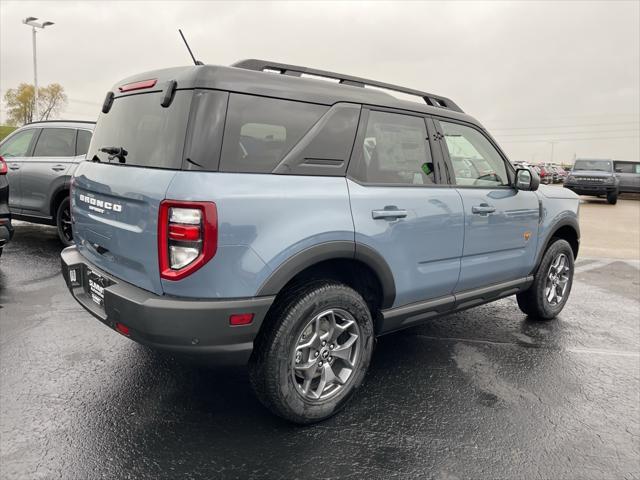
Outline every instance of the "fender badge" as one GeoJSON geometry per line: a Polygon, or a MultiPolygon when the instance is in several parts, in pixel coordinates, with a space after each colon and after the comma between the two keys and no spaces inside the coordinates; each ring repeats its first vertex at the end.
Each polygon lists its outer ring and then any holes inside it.
{"type": "Polygon", "coordinates": [[[529,231],[525,231],[523,235],[523,236],[526,242],[527,241],[529,240],[531,236],[531,232],[529,231]]]}

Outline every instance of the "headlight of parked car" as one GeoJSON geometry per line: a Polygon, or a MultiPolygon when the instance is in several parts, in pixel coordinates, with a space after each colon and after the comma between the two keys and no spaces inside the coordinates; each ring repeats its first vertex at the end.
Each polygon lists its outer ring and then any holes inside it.
{"type": "Polygon", "coordinates": [[[575,177],[572,175],[568,175],[566,179],[569,183],[570,182],[575,180],[575,177]]]}
{"type": "Polygon", "coordinates": [[[608,177],[605,181],[605,183],[609,184],[613,184],[615,182],[615,178],[613,177],[608,177]]]}

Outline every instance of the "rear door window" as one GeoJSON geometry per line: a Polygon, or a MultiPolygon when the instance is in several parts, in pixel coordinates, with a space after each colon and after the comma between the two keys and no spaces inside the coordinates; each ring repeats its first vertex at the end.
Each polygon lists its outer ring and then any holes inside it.
{"type": "Polygon", "coordinates": [[[424,117],[420,117],[388,112],[370,111],[368,118],[365,135],[362,141],[362,154],[358,166],[353,174],[355,179],[365,183],[399,185],[426,185],[435,183],[433,162],[430,151],[426,126],[424,117]]]}
{"type": "Polygon", "coordinates": [[[7,158],[16,157],[25,157],[27,154],[35,133],[37,132],[37,129],[27,129],[20,132],[18,132],[4,142],[4,143],[0,148],[0,156],[7,158]]]}
{"type": "Polygon", "coordinates": [[[220,170],[229,172],[270,173],[328,109],[328,107],[305,103],[237,94],[230,94],[221,155],[220,170]]]}
{"type": "Polygon", "coordinates": [[[73,157],[75,153],[76,130],[71,128],[44,128],[38,139],[33,153],[33,157],[73,157]]]}
{"type": "MultiPolygon", "coordinates": [[[[167,108],[160,106],[163,96],[162,92],[129,95],[115,98],[112,106],[108,113],[101,113],[95,128],[87,158],[93,159],[96,155],[101,162],[109,163],[108,154],[99,150],[106,148],[123,148],[127,152],[125,165],[169,169],[181,169],[183,150],[193,90],[178,90],[172,102],[167,108]]],[[[118,164],[118,159],[112,159],[112,163],[118,164]]]]}

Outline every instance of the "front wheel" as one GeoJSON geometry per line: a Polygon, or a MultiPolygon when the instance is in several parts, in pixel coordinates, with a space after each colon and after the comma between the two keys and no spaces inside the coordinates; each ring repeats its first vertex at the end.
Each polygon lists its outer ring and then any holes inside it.
{"type": "Polygon", "coordinates": [[[543,257],[531,287],[526,291],[517,295],[517,301],[520,309],[532,319],[549,320],[555,318],[563,309],[568,299],[572,285],[574,269],[574,260],[572,248],[566,240],[556,239],[548,248],[543,257]]]}
{"type": "Polygon", "coordinates": [[[374,340],[373,322],[367,304],[357,292],[343,284],[331,281],[322,281],[296,288],[284,295],[274,307],[266,321],[270,322],[256,340],[253,354],[250,363],[250,376],[253,388],[261,402],[275,414],[295,423],[306,424],[317,422],[330,417],[342,409],[363,381],[371,359],[374,340]]]}
{"type": "Polygon", "coordinates": [[[72,226],[70,210],[70,200],[67,196],[60,204],[56,212],[56,224],[60,241],[65,247],[73,245],[73,241],[72,226]]]}
{"type": "Polygon", "coordinates": [[[617,203],[618,197],[618,192],[611,192],[607,193],[607,202],[610,204],[614,205],[617,203]]]}

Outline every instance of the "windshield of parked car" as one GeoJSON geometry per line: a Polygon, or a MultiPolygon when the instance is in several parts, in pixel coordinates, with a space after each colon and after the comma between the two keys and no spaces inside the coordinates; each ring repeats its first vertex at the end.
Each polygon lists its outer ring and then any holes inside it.
{"type": "Polygon", "coordinates": [[[586,170],[612,172],[612,162],[608,160],[576,160],[573,171],[586,170]]]}

